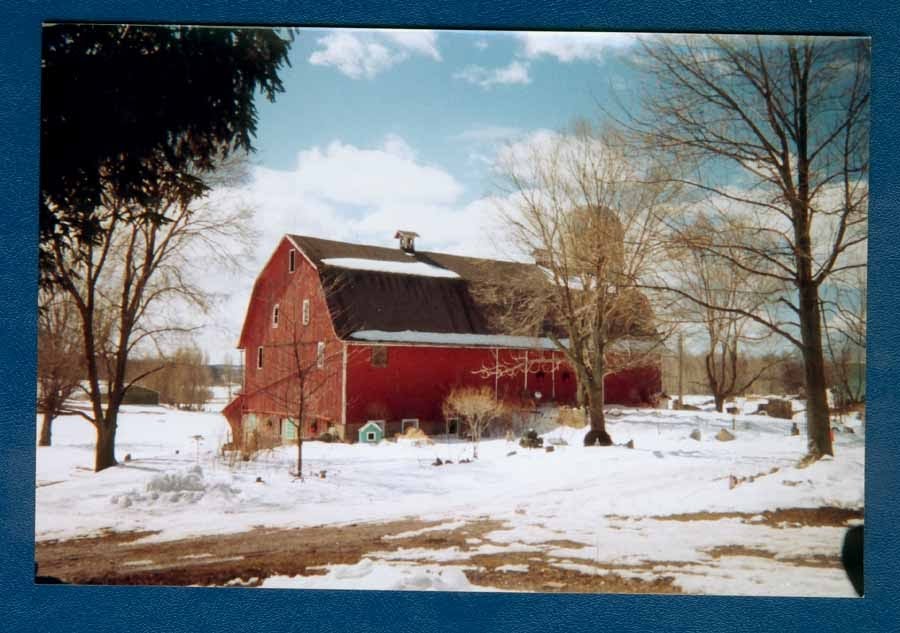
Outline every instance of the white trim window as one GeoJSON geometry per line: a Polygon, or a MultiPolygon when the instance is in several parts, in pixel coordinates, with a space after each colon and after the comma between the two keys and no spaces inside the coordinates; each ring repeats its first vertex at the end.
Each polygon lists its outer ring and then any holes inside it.
{"type": "Polygon", "coordinates": [[[419,422],[419,418],[408,418],[401,420],[401,434],[403,434],[408,426],[413,426],[417,429],[420,429],[419,422]]]}
{"type": "Polygon", "coordinates": [[[325,362],[325,342],[319,341],[317,344],[317,354],[316,363],[318,368],[324,368],[325,362]]]}
{"type": "Polygon", "coordinates": [[[280,308],[279,304],[275,304],[273,308],[272,319],[272,327],[276,328],[278,327],[280,312],[280,308]]]}
{"type": "Polygon", "coordinates": [[[302,303],[302,323],[304,326],[309,324],[310,320],[310,304],[309,299],[304,299],[302,303]]]}
{"type": "Polygon", "coordinates": [[[259,346],[257,350],[257,369],[261,369],[263,366],[263,346],[259,346]]]}
{"type": "Polygon", "coordinates": [[[291,273],[295,272],[296,268],[296,249],[289,249],[289,272],[291,273]]]}

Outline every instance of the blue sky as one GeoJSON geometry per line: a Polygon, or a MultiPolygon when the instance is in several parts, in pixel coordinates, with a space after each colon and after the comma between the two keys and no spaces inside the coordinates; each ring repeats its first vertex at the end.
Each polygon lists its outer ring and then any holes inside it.
{"type": "Polygon", "coordinates": [[[427,46],[392,41],[387,32],[300,30],[291,50],[292,67],[282,73],[285,89],[274,104],[260,101],[256,163],[273,169],[288,170],[296,166],[298,151],[338,141],[359,148],[378,148],[389,135],[400,138],[412,148],[419,162],[440,167],[450,173],[465,187],[459,201],[468,202],[491,191],[486,161],[497,145],[540,129],[561,129],[576,116],[589,117],[597,113],[597,102],[607,102],[611,85],[619,85],[632,74],[624,62],[634,39],[616,34],[583,35],[581,44],[572,44],[572,37],[547,35],[480,32],[410,32],[416,41],[427,46]],[[385,47],[396,61],[374,68],[359,59],[366,46],[385,47]],[[355,40],[362,48],[335,39],[355,40]],[[528,37],[545,43],[529,46],[528,37]]]}
{"type": "MultiPolygon", "coordinates": [[[[507,200],[492,166],[500,156],[516,156],[519,149],[541,147],[577,118],[599,121],[602,109],[637,108],[644,77],[633,64],[641,59],[641,47],[635,34],[398,30],[300,29],[291,48],[291,66],[280,71],[285,90],[273,104],[259,98],[256,149],[250,181],[238,189],[217,191],[212,195],[235,196],[240,203],[253,209],[259,240],[243,272],[235,276],[210,270],[210,289],[227,297],[202,343],[214,359],[234,345],[254,279],[284,234],[290,233],[395,247],[394,232],[399,228],[418,231],[417,249],[505,259],[521,255],[510,250],[498,220],[498,206],[507,200]]],[[[739,173],[725,176],[730,185],[740,186],[739,173]]]]}
{"type": "Polygon", "coordinates": [[[419,249],[498,257],[492,220],[496,217],[496,183],[490,167],[498,152],[517,143],[531,143],[581,117],[596,117],[599,103],[608,101],[611,86],[627,87],[633,73],[626,61],[637,45],[634,36],[618,34],[583,34],[341,30],[299,29],[291,50],[291,66],[280,73],[286,90],[272,103],[258,99],[258,126],[251,182],[233,193],[253,209],[260,234],[254,257],[241,275],[210,275],[209,284],[226,296],[212,327],[201,336],[203,346],[216,361],[233,348],[254,279],[285,232],[393,247],[393,231],[402,228],[420,232],[419,249]]]}

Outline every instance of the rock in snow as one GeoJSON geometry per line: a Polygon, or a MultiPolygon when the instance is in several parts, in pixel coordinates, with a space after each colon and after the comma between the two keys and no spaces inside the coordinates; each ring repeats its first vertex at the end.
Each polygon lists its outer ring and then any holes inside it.
{"type": "Polygon", "coordinates": [[[719,431],[715,436],[717,440],[722,441],[731,441],[735,439],[735,435],[723,428],[719,430],[719,431]]]}

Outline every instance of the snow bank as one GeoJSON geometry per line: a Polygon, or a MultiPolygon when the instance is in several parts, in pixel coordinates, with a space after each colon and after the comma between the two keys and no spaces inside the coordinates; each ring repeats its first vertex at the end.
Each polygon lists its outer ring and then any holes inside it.
{"type": "Polygon", "coordinates": [[[448,278],[461,278],[458,274],[450,270],[431,265],[424,262],[405,262],[374,260],[351,258],[327,258],[322,260],[326,265],[343,268],[422,276],[448,278]]]}
{"type": "Polygon", "coordinates": [[[162,473],[151,478],[145,487],[146,494],[132,490],[123,494],[113,495],[110,500],[112,504],[126,509],[134,505],[161,503],[171,503],[196,504],[209,494],[222,498],[227,498],[239,493],[240,491],[224,483],[216,483],[208,484],[204,479],[202,470],[198,465],[182,472],[162,473]]]}
{"type": "Polygon", "coordinates": [[[489,588],[471,585],[460,566],[412,565],[395,564],[364,558],[358,563],[350,565],[335,565],[323,567],[329,571],[325,576],[272,576],[263,581],[262,588],[305,588],[328,589],[379,590],[456,591],[496,591],[489,588]]]}

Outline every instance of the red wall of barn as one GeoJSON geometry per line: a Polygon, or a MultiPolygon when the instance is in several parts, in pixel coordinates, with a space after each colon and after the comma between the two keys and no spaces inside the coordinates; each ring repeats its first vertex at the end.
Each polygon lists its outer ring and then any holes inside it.
{"type": "MultiPolygon", "coordinates": [[[[273,419],[296,416],[296,380],[289,377],[296,371],[295,344],[300,343],[300,364],[305,367],[314,364],[317,342],[325,342],[325,368],[309,370],[315,393],[308,393],[303,435],[307,437],[326,431],[328,424],[342,424],[343,390],[343,342],[336,338],[317,271],[296,249],[294,273],[289,271],[289,253],[294,244],[284,238],[255,282],[239,346],[246,351],[243,398],[228,410],[229,421],[249,412],[273,419]],[[310,323],[302,325],[302,300],[310,300],[310,323]],[[257,348],[263,347],[263,368],[257,368],[257,348]],[[273,307],[279,305],[279,326],[273,325],[273,307]]],[[[429,433],[442,428],[441,402],[455,385],[496,387],[493,373],[479,374],[477,369],[513,364],[525,354],[523,350],[498,350],[487,348],[387,345],[387,367],[373,367],[371,360],[372,344],[347,344],[346,422],[345,437],[355,441],[357,428],[367,420],[413,418],[436,424],[432,427],[422,424],[429,433]]],[[[541,392],[541,402],[575,403],[577,379],[567,366],[548,363],[543,367],[533,366],[526,383],[522,371],[495,380],[500,397],[510,401],[535,401],[534,392],[541,392]]],[[[624,371],[606,378],[606,402],[613,404],[641,404],[662,390],[659,365],[624,371]]],[[[529,358],[542,354],[547,358],[562,356],[556,353],[529,351],[529,358]]]]}
{"type": "MultiPolygon", "coordinates": [[[[347,376],[347,432],[352,437],[359,425],[370,419],[398,420],[402,418],[418,418],[422,421],[442,421],[441,404],[453,386],[487,386],[494,389],[494,375],[479,375],[475,370],[484,367],[494,367],[496,362],[493,349],[387,345],[388,362],[386,367],[374,367],[371,361],[371,345],[354,344],[349,346],[347,376]]],[[[535,401],[534,392],[541,392],[541,402],[576,403],[577,382],[573,373],[564,363],[552,372],[552,363],[543,368],[532,367],[526,386],[524,373],[499,378],[497,388],[501,398],[514,401],[528,400],[535,401]]],[[[608,376],[605,382],[607,404],[638,404],[649,402],[652,396],[662,390],[659,366],[651,366],[626,371],[608,376]]],[[[523,354],[522,350],[499,350],[499,364],[510,363],[523,354]]],[[[531,352],[530,359],[542,352],[531,352]]],[[[552,353],[543,352],[548,358],[552,353]]]]}
{"type": "Polygon", "coordinates": [[[605,393],[605,403],[610,404],[639,405],[653,402],[654,397],[662,392],[662,385],[660,363],[628,369],[606,376],[604,381],[605,393]]]}
{"type": "MultiPolygon", "coordinates": [[[[398,420],[402,418],[417,418],[422,422],[443,422],[441,407],[443,400],[454,386],[486,386],[495,389],[494,374],[479,375],[479,368],[494,368],[497,363],[493,348],[472,348],[387,345],[387,367],[374,367],[371,361],[372,345],[349,345],[347,376],[347,433],[353,435],[360,425],[371,419],[398,420]]],[[[534,392],[541,392],[543,402],[575,403],[576,381],[570,369],[559,367],[554,375],[551,362],[542,370],[535,367],[528,377],[527,389],[522,371],[496,379],[496,387],[501,398],[510,401],[534,400],[534,392]]],[[[524,354],[524,350],[498,350],[500,365],[511,365],[524,354]]],[[[541,352],[529,352],[532,358],[541,352]]],[[[547,359],[552,355],[545,352],[547,359]]]]}
{"type": "Polygon", "coordinates": [[[289,271],[289,251],[294,247],[288,239],[283,239],[258,278],[252,293],[240,345],[245,351],[245,367],[243,411],[269,415],[274,419],[295,416],[298,398],[295,379],[289,377],[299,366],[293,350],[299,345],[300,367],[309,368],[305,423],[318,420],[315,430],[305,425],[304,436],[323,432],[329,423],[341,424],[342,353],[343,345],[335,336],[317,271],[299,251],[295,251],[295,271],[289,271]],[[316,346],[319,341],[325,342],[325,367],[315,369],[316,346]],[[304,299],[310,300],[310,317],[308,325],[302,324],[302,304],[304,299]],[[257,351],[260,345],[263,349],[263,367],[257,368],[257,351]],[[274,326],[273,313],[276,303],[279,311],[278,325],[274,326]]]}

